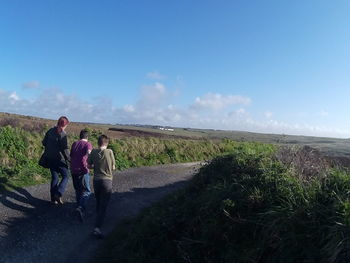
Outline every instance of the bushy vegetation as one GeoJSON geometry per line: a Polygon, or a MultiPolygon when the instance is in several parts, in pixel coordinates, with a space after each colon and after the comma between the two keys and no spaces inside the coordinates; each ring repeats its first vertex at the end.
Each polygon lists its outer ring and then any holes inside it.
{"type": "Polygon", "coordinates": [[[307,177],[299,176],[300,171],[291,164],[282,163],[278,158],[277,149],[271,145],[243,143],[231,148],[231,153],[215,159],[199,171],[186,189],[181,190],[148,209],[136,218],[119,225],[100,250],[95,262],[190,262],[194,263],[213,262],[348,262],[350,251],[350,175],[344,171],[328,169],[313,176],[307,173],[307,177]]]}
{"type": "Polygon", "coordinates": [[[227,140],[214,142],[215,141],[197,140],[171,139],[147,138],[140,138],[135,137],[131,138],[128,138],[112,141],[109,147],[114,151],[116,159],[117,167],[121,169],[132,167],[171,163],[207,160],[212,158],[226,151],[228,146],[234,142],[232,142],[227,140]]]}
{"type": "MultiPolygon", "coordinates": [[[[206,140],[197,140],[149,138],[128,137],[120,139],[112,139],[109,146],[114,151],[118,170],[126,169],[130,167],[154,165],[159,164],[207,160],[230,150],[235,147],[236,143],[229,140],[212,141],[206,140]]],[[[20,128],[14,128],[10,126],[0,127],[0,190],[6,187],[31,185],[41,183],[46,181],[50,178],[48,169],[43,169],[37,164],[43,149],[41,142],[46,130],[41,132],[33,131],[27,131],[20,128]]],[[[97,137],[102,134],[101,130],[88,128],[90,135],[90,140],[95,148],[97,145],[97,137]]],[[[69,143],[78,139],[77,134],[69,135],[69,143]]]]}
{"type": "Polygon", "coordinates": [[[9,126],[0,127],[0,191],[7,187],[23,186],[35,183],[41,183],[46,181],[49,175],[47,169],[44,169],[37,164],[42,150],[41,143],[42,137],[37,133],[31,133],[18,128],[13,128],[9,126]]]}

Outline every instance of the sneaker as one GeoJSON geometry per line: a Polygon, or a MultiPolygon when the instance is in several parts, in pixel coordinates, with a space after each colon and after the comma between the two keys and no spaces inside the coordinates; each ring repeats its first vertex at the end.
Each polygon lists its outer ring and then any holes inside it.
{"type": "Polygon", "coordinates": [[[57,205],[58,205],[58,201],[54,200],[50,202],[52,203],[50,204],[57,205]]]}
{"type": "Polygon", "coordinates": [[[80,207],[76,208],[76,210],[79,221],[83,223],[84,221],[84,213],[82,207],[78,206],[80,207]]]}
{"type": "Polygon", "coordinates": [[[64,203],[61,197],[58,198],[58,203],[61,205],[65,204],[64,203]]]}
{"type": "Polygon", "coordinates": [[[64,203],[62,199],[59,195],[56,195],[55,198],[55,202],[56,202],[61,205],[65,204],[64,203]]]}
{"type": "Polygon", "coordinates": [[[99,228],[95,228],[93,232],[93,234],[96,238],[101,239],[105,238],[104,237],[104,236],[99,228]]]}

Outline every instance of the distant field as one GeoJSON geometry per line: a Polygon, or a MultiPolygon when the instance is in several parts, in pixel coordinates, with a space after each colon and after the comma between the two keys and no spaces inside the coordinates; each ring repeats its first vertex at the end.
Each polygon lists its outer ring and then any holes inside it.
{"type": "MultiPolygon", "coordinates": [[[[121,125],[86,123],[72,123],[68,128],[68,132],[77,135],[82,128],[89,127],[100,131],[115,139],[129,137],[157,137],[161,138],[206,139],[214,140],[227,138],[237,141],[252,141],[285,145],[306,145],[320,150],[330,156],[350,157],[350,139],[325,138],[321,137],[301,136],[297,136],[280,134],[264,134],[240,131],[230,131],[207,129],[183,128],[179,128],[173,127],[174,131],[162,131],[155,126],[145,125],[141,126],[137,125],[121,125]]],[[[20,127],[26,130],[40,132],[55,124],[56,120],[51,120],[28,116],[4,113],[0,113],[0,127],[9,124],[14,127],[20,127]]]]}

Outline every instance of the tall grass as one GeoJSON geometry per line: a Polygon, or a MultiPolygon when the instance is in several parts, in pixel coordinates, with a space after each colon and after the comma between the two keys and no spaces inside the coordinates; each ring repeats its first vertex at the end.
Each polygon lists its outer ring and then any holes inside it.
{"type": "Polygon", "coordinates": [[[169,139],[149,138],[135,138],[127,138],[113,141],[109,147],[114,151],[118,168],[121,169],[138,166],[146,166],[159,164],[208,160],[225,151],[225,145],[229,143],[200,140],[169,139]]]}
{"type": "MultiPolygon", "coordinates": [[[[114,152],[118,169],[120,170],[132,167],[170,163],[198,161],[212,159],[213,157],[231,150],[238,144],[229,140],[214,141],[202,140],[168,139],[130,137],[121,139],[112,139],[109,146],[114,152]]],[[[38,164],[38,160],[43,150],[41,143],[45,131],[39,132],[22,130],[22,128],[14,128],[10,126],[0,127],[0,190],[8,186],[23,186],[36,184],[46,182],[49,178],[49,174],[48,169],[41,168],[38,164]]],[[[95,129],[88,128],[90,133],[90,140],[95,147],[97,146],[97,138],[102,132],[95,129]]],[[[69,135],[69,142],[71,143],[78,139],[77,135],[69,135]]]]}
{"type": "Polygon", "coordinates": [[[48,173],[47,169],[44,169],[37,164],[42,151],[41,144],[41,136],[37,133],[31,133],[18,128],[13,128],[9,126],[0,128],[0,190],[3,190],[7,186],[23,186],[32,184],[45,182],[48,178],[48,173]]]}
{"type": "Polygon", "coordinates": [[[348,173],[340,170],[328,170],[326,176],[307,176],[308,180],[302,179],[292,167],[277,160],[275,148],[268,145],[243,143],[226,156],[214,159],[210,164],[202,168],[187,188],[168,197],[161,202],[143,212],[140,216],[117,227],[98,254],[96,262],[227,262],[348,262],[350,247],[350,177],[348,173]]]}

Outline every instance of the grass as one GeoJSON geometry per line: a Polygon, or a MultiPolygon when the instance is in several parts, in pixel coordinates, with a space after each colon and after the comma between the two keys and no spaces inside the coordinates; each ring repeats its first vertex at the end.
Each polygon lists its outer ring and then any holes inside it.
{"type": "Polygon", "coordinates": [[[18,128],[13,128],[9,126],[0,128],[0,191],[5,189],[8,186],[20,187],[33,184],[41,183],[47,181],[49,176],[48,170],[40,167],[37,163],[41,153],[42,149],[40,145],[41,141],[41,136],[36,133],[31,133],[18,128]]]}
{"type": "MultiPolygon", "coordinates": [[[[228,151],[235,146],[235,142],[228,140],[199,140],[171,139],[127,137],[119,139],[112,139],[109,146],[114,151],[118,170],[123,170],[131,167],[148,166],[160,164],[208,160],[218,155],[228,151]]],[[[14,128],[10,126],[0,127],[0,191],[8,187],[20,187],[42,183],[48,181],[50,177],[48,169],[44,169],[38,165],[38,161],[43,149],[41,142],[46,130],[39,131],[28,131],[21,128],[14,128]]],[[[90,140],[95,147],[97,146],[97,138],[103,131],[89,127],[87,127],[90,132],[90,140]]],[[[77,134],[69,135],[69,143],[78,139],[77,134]]]]}
{"type": "Polygon", "coordinates": [[[292,164],[286,164],[278,159],[278,148],[270,145],[254,143],[241,143],[233,148],[230,153],[215,159],[196,174],[188,186],[153,206],[134,219],[125,222],[118,226],[101,247],[94,262],[207,262],[347,262],[350,255],[350,176],[346,171],[336,170],[330,167],[318,173],[303,175],[297,173],[292,164]]]}
{"type": "Polygon", "coordinates": [[[198,140],[170,139],[148,138],[123,138],[125,139],[116,140],[111,143],[109,147],[114,151],[118,168],[123,169],[131,167],[144,166],[148,166],[160,164],[197,161],[213,159],[211,158],[226,151],[230,144],[235,143],[228,140],[220,141],[198,140]]]}

